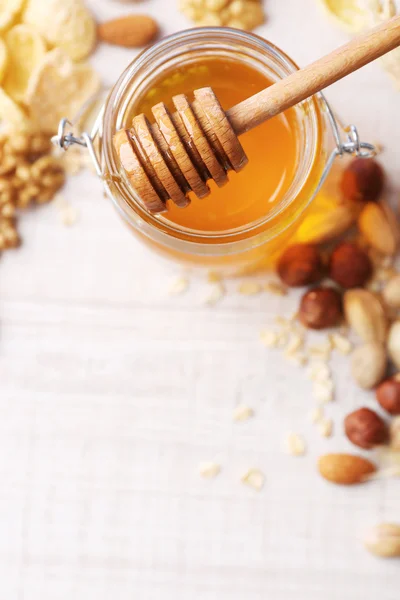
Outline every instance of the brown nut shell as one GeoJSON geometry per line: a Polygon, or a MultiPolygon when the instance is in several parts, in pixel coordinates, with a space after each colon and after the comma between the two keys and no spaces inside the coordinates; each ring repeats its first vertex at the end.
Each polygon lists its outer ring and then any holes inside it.
{"type": "Polygon", "coordinates": [[[303,325],[312,329],[322,329],[332,327],[338,325],[342,318],[342,299],[340,293],[336,290],[332,288],[317,287],[310,290],[304,294],[301,300],[299,312],[299,318],[303,325]]]}
{"type": "Polygon", "coordinates": [[[344,427],[346,435],[352,443],[364,449],[370,449],[377,445],[384,444],[388,437],[388,429],[383,419],[375,412],[368,408],[363,407],[347,415],[344,422],[344,427]]]}
{"type": "Polygon", "coordinates": [[[377,387],[376,392],[376,398],[381,407],[387,412],[392,415],[400,415],[400,380],[399,376],[395,376],[385,380],[377,387]]]}
{"type": "Polygon", "coordinates": [[[323,274],[323,266],[321,256],[316,246],[309,244],[294,244],[286,249],[281,256],[277,264],[277,272],[281,280],[287,285],[291,287],[299,287],[317,283],[321,278],[323,274]]]}
{"type": "Polygon", "coordinates": [[[372,158],[368,159],[362,158],[354,158],[343,172],[341,183],[341,189],[344,199],[355,202],[368,202],[378,200],[383,190],[384,184],[384,171],[378,162],[372,158]]]}
{"type": "Polygon", "coordinates": [[[366,282],[370,279],[373,271],[372,263],[367,253],[361,248],[355,244],[350,242],[343,242],[336,247],[331,256],[329,268],[329,274],[332,279],[341,286],[346,289],[358,287],[363,287],[366,282]]]}

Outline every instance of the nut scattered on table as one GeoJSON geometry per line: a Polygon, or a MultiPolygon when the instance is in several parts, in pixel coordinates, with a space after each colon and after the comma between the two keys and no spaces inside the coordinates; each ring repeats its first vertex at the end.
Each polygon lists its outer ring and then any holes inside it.
{"type": "Polygon", "coordinates": [[[382,296],[385,303],[388,307],[398,309],[400,308],[400,275],[396,275],[390,279],[385,286],[382,291],[382,296]]]}
{"type": "Polygon", "coordinates": [[[396,320],[391,326],[389,330],[388,339],[387,343],[388,347],[389,354],[391,359],[396,366],[396,367],[400,368],[400,320],[396,320]]]}
{"type": "Polygon", "coordinates": [[[45,134],[34,131],[29,133],[5,133],[0,136],[0,249],[15,247],[19,242],[19,238],[16,228],[16,211],[24,209],[34,204],[42,204],[50,201],[64,184],[65,180],[64,170],[59,160],[51,155],[51,144],[49,138],[45,134]]]}
{"type": "Polygon", "coordinates": [[[392,421],[390,425],[390,448],[395,451],[400,451],[400,416],[396,416],[392,421]]]}
{"type": "Polygon", "coordinates": [[[361,212],[358,221],[358,226],[360,231],[370,246],[385,255],[394,255],[397,248],[397,241],[390,223],[384,211],[381,206],[374,202],[368,202],[361,212]]]}
{"type": "Polygon", "coordinates": [[[334,250],[330,258],[329,271],[330,278],[342,287],[346,289],[360,287],[364,286],[371,276],[373,271],[373,266],[367,252],[355,244],[350,242],[341,242],[334,250]]]}
{"type": "Polygon", "coordinates": [[[344,295],[343,304],[346,321],[352,330],[365,342],[385,342],[387,334],[388,323],[384,308],[378,297],[368,290],[359,288],[347,291],[344,295]]]}
{"type": "Polygon", "coordinates": [[[313,329],[322,329],[332,327],[338,325],[342,318],[342,301],[341,296],[337,290],[327,287],[318,287],[310,290],[304,294],[301,300],[299,312],[299,319],[304,326],[313,329]]]}
{"type": "Polygon", "coordinates": [[[367,534],[364,539],[364,544],[367,550],[368,550],[373,554],[380,557],[389,558],[400,557],[400,525],[393,523],[381,523],[372,528],[367,534]]]}
{"type": "Polygon", "coordinates": [[[318,469],[323,478],[333,483],[343,485],[351,485],[363,482],[368,476],[376,471],[376,466],[370,461],[360,456],[342,453],[335,454],[327,454],[320,457],[318,461],[318,469]]]}
{"type": "Polygon", "coordinates": [[[388,430],[385,422],[376,412],[368,408],[364,407],[358,409],[347,415],[344,422],[345,432],[349,440],[354,444],[364,449],[370,449],[378,445],[384,444],[388,438],[388,430]]]}
{"type": "Polygon", "coordinates": [[[380,384],[376,390],[376,398],[381,407],[387,412],[392,415],[400,415],[400,376],[398,375],[387,379],[380,384]]]}
{"type": "Polygon", "coordinates": [[[369,202],[378,200],[382,193],[384,185],[384,172],[380,164],[373,158],[368,159],[362,158],[354,158],[344,170],[341,181],[341,189],[344,199],[354,202],[369,202]]]}
{"type": "Polygon", "coordinates": [[[149,15],[131,14],[110,20],[102,23],[98,25],[98,36],[101,41],[114,45],[130,48],[136,48],[146,46],[155,40],[159,32],[159,27],[157,22],[149,15]]]}
{"type": "Polygon", "coordinates": [[[316,246],[309,244],[295,244],[287,248],[281,255],[277,264],[277,271],[280,278],[284,283],[290,287],[299,287],[317,283],[322,278],[323,272],[323,265],[320,253],[316,246]]]}
{"type": "Polygon", "coordinates": [[[387,355],[385,347],[380,342],[370,342],[356,348],[352,354],[351,359],[351,372],[353,377],[360,387],[367,389],[372,389],[378,385],[385,376],[387,368],[387,355]]]}

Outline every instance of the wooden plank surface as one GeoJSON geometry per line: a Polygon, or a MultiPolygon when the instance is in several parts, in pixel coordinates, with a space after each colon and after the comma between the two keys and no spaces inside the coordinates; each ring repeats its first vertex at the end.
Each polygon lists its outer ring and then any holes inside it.
{"type": "MultiPolygon", "coordinates": [[[[216,308],[204,307],[205,282],[194,280],[185,296],[170,298],[167,290],[176,271],[148,254],[125,230],[93,175],[87,172],[69,181],[65,196],[80,213],[79,223],[68,229],[61,224],[56,206],[45,207],[22,219],[24,247],[2,257],[0,273],[0,597],[5,600],[244,600],[321,600],[397,600],[399,595],[399,563],[376,560],[364,551],[359,539],[367,527],[382,520],[400,520],[400,480],[377,482],[351,490],[326,485],[315,473],[316,456],[326,449],[350,449],[340,432],[343,413],[364,403],[372,405],[371,395],[358,391],[350,381],[348,361],[334,358],[339,400],[328,408],[338,432],[331,441],[319,439],[306,417],[311,407],[311,384],[277,354],[267,352],[258,342],[260,328],[272,322],[276,313],[293,310],[293,299],[261,296],[246,298],[235,293],[235,283],[228,284],[230,292],[216,308]],[[284,434],[290,429],[304,433],[310,447],[306,458],[293,459],[282,452],[284,434]],[[240,477],[248,467],[259,467],[266,475],[265,489],[258,494],[240,484],[240,477]],[[201,480],[196,469],[200,461],[215,459],[223,464],[221,475],[213,481],[201,480]],[[241,400],[254,407],[257,417],[244,424],[232,424],[232,410],[241,400]]],[[[399,96],[378,65],[371,65],[330,89],[328,97],[346,122],[356,122],[364,140],[382,142],[386,149],[384,161],[391,176],[394,199],[400,185],[399,96]]],[[[303,65],[348,39],[320,14],[313,0],[267,0],[268,23],[260,32],[283,48],[303,65]]],[[[150,0],[134,7],[109,0],[89,1],[100,20],[132,10],[161,15],[166,34],[188,25],[172,0],[150,0]]],[[[133,52],[102,46],[92,60],[109,86],[132,57],[133,52]]]]}

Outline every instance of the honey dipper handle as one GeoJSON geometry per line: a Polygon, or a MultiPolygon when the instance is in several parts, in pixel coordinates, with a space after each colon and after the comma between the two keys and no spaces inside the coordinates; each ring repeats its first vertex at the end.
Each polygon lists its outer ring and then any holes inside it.
{"type": "Polygon", "coordinates": [[[235,132],[238,136],[250,130],[276,115],[304,100],[358,69],[380,57],[400,45],[400,16],[396,16],[361,35],[327,55],[231,108],[226,114],[235,132]]]}

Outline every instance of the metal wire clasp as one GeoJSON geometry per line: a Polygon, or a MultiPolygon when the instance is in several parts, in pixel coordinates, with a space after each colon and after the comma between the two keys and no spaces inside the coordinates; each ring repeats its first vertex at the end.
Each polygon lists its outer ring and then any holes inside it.
{"type": "Polygon", "coordinates": [[[87,132],[83,132],[80,137],[75,137],[72,131],[73,124],[67,119],[65,118],[60,121],[57,135],[52,137],[51,142],[57,147],[66,152],[71,145],[78,145],[87,148],[95,168],[96,172],[99,177],[103,177],[102,169],[98,159],[96,153],[93,143],[93,139],[87,132]]]}
{"type": "Polygon", "coordinates": [[[350,125],[342,128],[346,135],[345,140],[342,140],[339,124],[331,108],[322,92],[320,95],[324,103],[327,115],[335,142],[335,146],[328,159],[322,174],[317,190],[319,191],[326,179],[336,158],[348,154],[364,158],[371,158],[377,154],[377,150],[375,146],[369,143],[360,141],[359,133],[355,125],[350,125]]]}

